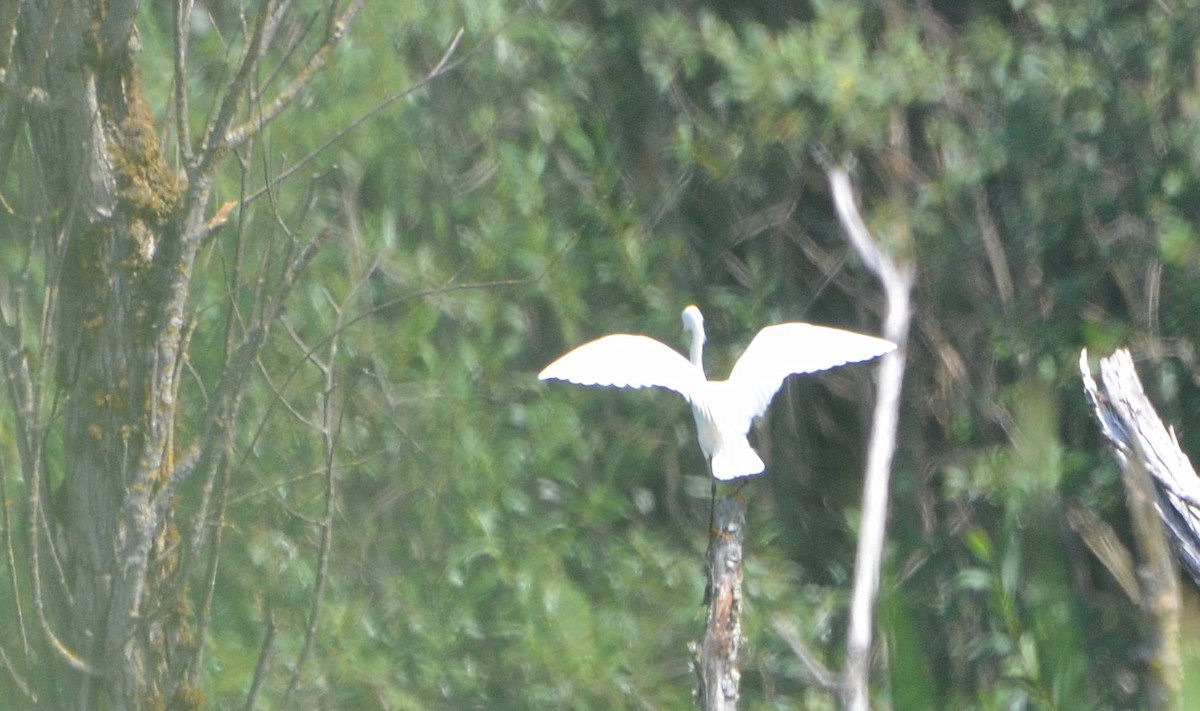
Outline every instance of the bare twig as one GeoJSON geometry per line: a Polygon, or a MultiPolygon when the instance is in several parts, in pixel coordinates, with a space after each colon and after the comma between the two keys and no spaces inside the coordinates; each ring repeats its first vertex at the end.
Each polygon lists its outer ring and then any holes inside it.
{"type": "Polygon", "coordinates": [[[300,92],[310,84],[317,73],[327,61],[335,46],[341,41],[347,28],[365,4],[366,0],[355,0],[345,12],[330,24],[330,30],[321,46],[313,54],[307,63],[266,107],[256,112],[248,121],[233,129],[224,138],[230,148],[238,147],[276,117],[293,102],[300,92]]]}
{"type": "Polygon", "coordinates": [[[193,0],[176,0],[174,4],[174,69],[173,94],[177,139],[185,164],[191,164],[192,159],[190,111],[188,95],[188,82],[187,57],[190,37],[191,15],[193,8],[193,0]]]}
{"type": "Polygon", "coordinates": [[[45,488],[41,451],[41,433],[38,428],[41,422],[35,383],[28,359],[21,345],[19,330],[0,321],[0,342],[4,347],[5,377],[8,382],[11,401],[17,414],[18,448],[27,482],[29,568],[32,586],[32,599],[35,613],[45,641],[54,652],[72,668],[90,675],[97,673],[91,665],[67,646],[52,628],[46,613],[45,595],[41,575],[40,542],[42,531],[47,530],[41,493],[45,488]]]}
{"type": "Polygon", "coordinates": [[[464,31],[460,28],[456,33],[440,60],[423,78],[411,85],[385,98],[363,113],[341,129],[335,132],[318,146],[273,177],[267,184],[250,194],[243,201],[243,205],[254,201],[294,174],[303,167],[365,122],[399,100],[412,94],[458,66],[466,57],[452,63],[449,61],[458,47],[464,31]]]}
{"type": "Polygon", "coordinates": [[[27,699],[35,705],[38,703],[38,697],[14,667],[7,653],[2,645],[0,645],[0,662],[8,673],[13,682],[27,699]]]}
{"type": "Polygon", "coordinates": [[[209,449],[195,448],[177,463],[176,474],[160,496],[167,500],[174,495],[176,488],[191,475],[216,443],[211,435],[220,431],[234,419],[238,410],[244,382],[252,370],[252,366],[273,324],[283,309],[286,299],[300,274],[333,235],[327,231],[322,231],[305,244],[293,261],[286,265],[268,300],[264,304],[260,313],[256,315],[241,343],[231,355],[209,405],[201,418],[197,440],[208,445],[209,449]]]}
{"type": "Polygon", "coordinates": [[[46,608],[41,577],[37,542],[39,537],[38,529],[43,523],[41,514],[42,508],[40,500],[40,483],[35,481],[29,484],[29,500],[30,548],[31,554],[29,566],[33,587],[33,604],[44,638],[54,652],[73,669],[94,677],[99,675],[93,665],[69,648],[54,631],[46,614],[46,608]]]}
{"type": "Polygon", "coordinates": [[[266,50],[266,38],[269,28],[268,19],[273,16],[275,5],[268,1],[261,8],[253,30],[250,34],[239,66],[228,86],[217,110],[211,117],[204,134],[194,168],[193,182],[199,177],[206,177],[213,172],[221,157],[225,155],[229,145],[227,133],[239,104],[248,91],[247,87],[266,50]]]}
{"type": "Polygon", "coordinates": [[[805,669],[812,681],[820,688],[827,692],[834,693],[839,693],[841,689],[841,679],[824,665],[817,658],[805,645],[796,631],[782,615],[778,615],[772,619],[772,628],[776,633],[789,647],[805,669]]]}
{"type": "MultiPolygon", "coordinates": [[[[324,385],[322,403],[322,418],[320,432],[322,437],[324,456],[324,511],[320,526],[320,541],[318,555],[318,564],[309,617],[309,623],[303,647],[293,667],[292,674],[284,695],[285,704],[292,697],[317,636],[324,589],[327,581],[329,559],[331,555],[334,512],[334,480],[335,456],[340,429],[342,409],[337,405],[338,382],[336,376],[337,355],[340,339],[335,338],[330,341],[327,360],[323,363],[316,363],[324,375],[324,385]]],[[[340,322],[343,311],[339,308],[338,313],[340,322]]]]}
{"type": "Polygon", "coordinates": [[[1010,268],[1003,248],[1002,241],[989,207],[986,191],[978,184],[973,190],[976,220],[1000,300],[1001,304],[1006,306],[1013,300],[1014,288],[1010,268]]]}
{"type": "Polygon", "coordinates": [[[250,688],[247,694],[246,703],[244,707],[246,711],[252,711],[256,706],[259,693],[264,682],[274,654],[274,646],[277,630],[273,612],[267,611],[266,630],[260,650],[260,654],[250,688]]]}
{"type": "MultiPolygon", "coordinates": [[[[214,463],[205,479],[201,510],[195,518],[196,534],[197,539],[207,528],[211,528],[210,553],[204,577],[202,600],[196,620],[196,632],[197,640],[196,651],[191,661],[190,671],[194,679],[198,677],[202,668],[206,637],[212,621],[212,612],[225,525],[225,513],[227,509],[229,483],[228,468],[229,452],[233,450],[232,433],[224,432],[226,451],[219,461],[214,463]],[[210,504],[213,508],[212,523],[208,523],[208,512],[210,504]],[[216,491],[216,503],[212,504],[214,487],[216,491]]],[[[192,548],[198,550],[199,542],[192,543],[192,548]]]]}
{"type": "Polygon", "coordinates": [[[1067,521],[1072,530],[1080,537],[1091,552],[1106,568],[1132,602],[1140,603],[1140,591],[1137,580],[1133,558],[1129,550],[1124,546],[1115,530],[1093,511],[1081,505],[1072,505],[1067,510],[1067,521]]]}
{"type": "MultiPolygon", "coordinates": [[[[10,503],[8,496],[7,477],[3,475],[0,479],[0,523],[4,529],[4,541],[6,562],[8,569],[8,581],[11,591],[17,627],[21,641],[21,646],[24,656],[28,657],[30,650],[27,632],[27,626],[18,577],[18,572],[14,548],[14,527],[9,515],[10,503]]],[[[0,474],[4,473],[4,468],[0,465],[0,474]]]]}
{"type": "Polygon", "coordinates": [[[901,392],[905,367],[905,352],[911,317],[910,295],[915,279],[915,270],[911,263],[898,261],[881,249],[867,228],[856,205],[849,175],[839,166],[826,162],[825,168],[838,214],[849,241],[862,260],[881,281],[887,301],[887,313],[882,334],[897,345],[897,349],[883,357],[878,373],[878,389],[867,459],[860,526],[847,638],[847,656],[843,689],[843,706],[852,711],[866,711],[869,706],[869,663],[873,630],[873,612],[878,591],[886,530],[891,463],[896,446],[901,392]]]}

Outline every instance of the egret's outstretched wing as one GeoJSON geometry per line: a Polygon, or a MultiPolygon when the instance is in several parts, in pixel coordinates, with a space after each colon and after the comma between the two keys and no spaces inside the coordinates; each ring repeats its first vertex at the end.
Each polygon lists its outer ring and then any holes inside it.
{"type": "Polygon", "coordinates": [[[585,385],[600,385],[639,388],[651,386],[666,388],[682,394],[691,402],[701,397],[706,380],[703,372],[680,354],[658,341],[645,336],[615,333],[577,347],[549,365],[539,375],[540,380],[557,379],[585,385]]]}
{"type": "Polygon", "coordinates": [[[728,381],[738,390],[748,394],[749,419],[760,416],[764,412],[785,378],[790,375],[816,372],[845,364],[867,360],[895,350],[895,344],[887,340],[839,329],[803,323],[786,323],[766,327],[759,332],[733,368],[728,381]]]}

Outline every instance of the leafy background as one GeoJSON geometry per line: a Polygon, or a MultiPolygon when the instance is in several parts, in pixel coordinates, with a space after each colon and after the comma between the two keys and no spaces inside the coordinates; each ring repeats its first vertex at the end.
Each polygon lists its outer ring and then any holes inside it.
{"type": "MultiPolygon", "coordinates": [[[[679,310],[693,302],[707,313],[709,372],[723,374],[761,325],[799,319],[877,333],[883,305],[876,285],[843,241],[813,147],[853,161],[865,211],[876,235],[918,265],[919,279],[879,619],[875,701],[880,708],[1142,708],[1146,668],[1135,608],[1066,522],[1072,506],[1095,512],[1129,540],[1120,480],[1087,414],[1075,368],[1079,350],[1131,346],[1160,411],[1194,452],[1200,427],[1195,356],[1200,142],[1197,46],[1200,18],[1195,2],[974,1],[653,2],[482,2],[371,4],[302,103],[261,137],[261,159],[234,161],[218,187],[218,203],[251,193],[384,99],[421,79],[463,29],[454,71],[381,111],[237,215],[248,245],[220,231],[198,273],[193,363],[198,384],[216,368],[233,264],[251,279],[289,243],[280,222],[305,235],[328,229],[334,240],[309,271],[246,394],[251,415],[238,438],[204,688],[214,709],[243,703],[269,617],[280,629],[264,707],[287,685],[310,612],[323,490],[321,438],[304,421],[322,384],[303,347],[340,335],[335,539],[317,646],[300,688],[310,708],[687,708],[694,684],[687,644],[701,633],[708,482],[684,403],[659,392],[611,392],[538,383],[536,371],[566,349],[605,332],[642,332],[683,347],[679,310]]],[[[833,708],[769,624],[782,617],[830,667],[840,666],[871,390],[870,367],[858,366],[788,384],[755,436],[769,471],[744,488],[749,510],[743,708],[833,708]]],[[[192,106],[200,121],[239,41],[236,12],[212,2],[193,24],[192,106]]],[[[146,82],[165,123],[171,77],[170,14],[147,6],[140,24],[146,82]]]]}

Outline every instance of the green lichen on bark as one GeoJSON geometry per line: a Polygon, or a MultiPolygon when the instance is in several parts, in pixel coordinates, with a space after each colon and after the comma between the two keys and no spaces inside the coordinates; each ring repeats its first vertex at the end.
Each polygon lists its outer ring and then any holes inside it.
{"type": "Polygon", "coordinates": [[[118,213],[125,217],[129,246],[128,253],[122,263],[125,267],[144,267],[153,259],[169,236],[182,193],[181,182],[177,174],[166,162],[159,147],[159,135],[142,91],[139,68],[130,62],[126,66],[101,74],[101,81],[109,84],[101,87],[101,95],[120,99],[102,105],[102,115],[106,121],[107,151],[117,181],[118,213]]]}

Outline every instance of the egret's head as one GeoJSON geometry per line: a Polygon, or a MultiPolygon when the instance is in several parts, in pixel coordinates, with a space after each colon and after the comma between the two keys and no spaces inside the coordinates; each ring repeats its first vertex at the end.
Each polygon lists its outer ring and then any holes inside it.
{"type": "Polygon", "coordinates": [[[703,338],[703,317],[697,306],[693,305],[689,305],[682,311],[682,321],[685,329],[689,331],[694,335],[699,333],[703,338]]]}
{"type": "Polygon", "coordinates": [[[694,305],[688,305],[682,313],[682,321],[685,329],[692,334],[691,359],[694,364],[703,369],[702,358],[702,350],[705,340],[705,334],[703,324],[703,317],[699,309],[694,305]]]}

